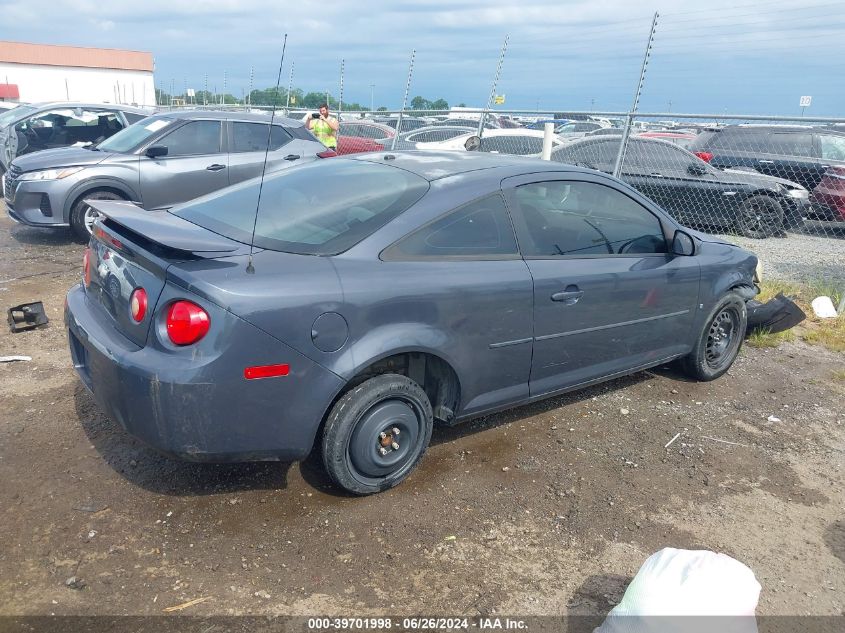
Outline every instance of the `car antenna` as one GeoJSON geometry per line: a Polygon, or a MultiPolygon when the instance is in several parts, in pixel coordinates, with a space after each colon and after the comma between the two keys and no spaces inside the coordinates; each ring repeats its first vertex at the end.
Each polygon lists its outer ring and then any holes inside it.
{"type": "Polygon", "coordinates": [[[287,33],[285,33],[276,86],[273,98],[271,116],[270,122],[268,126],[268,133],[262,170],[251,238],[250,241],[250,249],[248,262],[246,270],[247,274],[254,274],[255,270],[253,264],[254,242],[261,197],[265,175],[272,134],[272,128],[274,120],[276,103],[276,99],[278,95],[285,53],[287,37],[287,33]]]}

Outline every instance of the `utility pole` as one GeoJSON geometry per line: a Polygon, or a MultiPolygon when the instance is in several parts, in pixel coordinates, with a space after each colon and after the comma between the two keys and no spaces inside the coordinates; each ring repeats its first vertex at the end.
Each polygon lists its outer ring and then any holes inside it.
{"type": "Polygon", "coordinates": [[[613,176],[618,178],[620,174],[633,122],[633,118],[637,111],[641,94],[648,62],[653,44],[654,37],[659,16],[659,12],[655,12],[652,23],[638,83],[634,98],[632,107],[626,118],[626,124],[623,133],[613,172],[613,176]]]}
{"type": "MultiPolygon", "coordinates": [[[[249,90],[248,97],[249,95],[249,104],[251,107],[251,94],[253,90],[253,88],[254,66],[251,66],[250,69],[249,90]]],[[[246,100],[245,103],[246,105],[246,100]]]]}
{"type": "Polygon", "coordinates": [[[370,84],[371,92],[371,106],[370,111],[373,112],[374,110],[374,92],[375,84],[370,84]]]}
{"type": "Polygon", "coordinates": [[[594,111],[595,98],[591,98],[591,105],[590,110],[591,112],[594,111]]]}

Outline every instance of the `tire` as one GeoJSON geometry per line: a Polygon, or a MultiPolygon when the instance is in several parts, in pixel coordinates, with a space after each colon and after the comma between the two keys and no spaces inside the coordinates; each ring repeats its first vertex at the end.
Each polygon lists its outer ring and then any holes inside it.
{"type": "Polygon", "coordinates": [[[367,495],[383,491],[396,486],[408,476],[422,457],[430,441],[433,425],[432,407],[426,394],[417,383],[404,376],[396,374],[383,374],[370,379],[356,386],[341,397],[332,408],[324,427],[322,442],[323,465],[333,481],[348,492],[358,495],[367,495]]]}
{"type": "Polygon", "coordinates": [[[784,211],[780,203],[767,195],[754,195],[745,200],[738,210],[737,221],[737,229],[741,235],[755,239],[764,239],[783,232],[784,211]]]}
{"type": "Polygon", "coordinates": [[[125,198],[116,192],[107,190],[96,190],[85,194],[76,202],[71,211],[69,220],[72,232],[77,239],[87,243],[90,238],[91,232],[90,227],[97,215],[90,206],[86,204],[85,200],[125,200],[125,198]]]}
{"type": "Polygon", "coordinates": [[[691,353],[680,361],[681,370],[687,375],[699,381],[710,381],[720,377],[731,367],[740,350],[747,327],[747,316],[745,300],[735,292],[728,292],[716,305],[709,315],[691,353]]]}

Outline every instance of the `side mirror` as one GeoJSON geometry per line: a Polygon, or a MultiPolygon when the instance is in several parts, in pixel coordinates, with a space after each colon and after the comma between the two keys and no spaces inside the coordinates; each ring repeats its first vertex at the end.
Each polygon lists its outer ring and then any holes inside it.
{"type": "Polygon", "coordinates": [[[146,150],[145,154],[147,157],[155,159],[156,158],[166,156],[168,153],[168,147],[163,145],[153,145],[146,150]]]}
{"type": "Polygon", "coordinates": [[[464,145],[467,151],[476,151],[480,147],[481,141],[480,136],[473,135],[467,139],[464,145]]]}
{"type": "Polygon", "coordinates": [[[695,254],[695,243],[692,237],[687,233],[680,230],[676,230],[672,242],[671,251],[673,255],[682,256],[691,256],[695,254]]]}
{"type": "Polygon", "coordinates": [[[689,174],[696,176],[702,176],[708,173],[707,167],[704,165],[696,163],[693,163],[688,166],[687,170],[689,174]]]}

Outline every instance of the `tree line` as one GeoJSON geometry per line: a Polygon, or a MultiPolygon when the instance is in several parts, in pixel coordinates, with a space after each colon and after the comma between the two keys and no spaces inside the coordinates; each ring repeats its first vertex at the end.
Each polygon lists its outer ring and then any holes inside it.
{"type": "MultiPolygon", "coordinates": [[[[299,88],[291,89],[289,102],[287,88],[255,89],[239,98],[229,93],[221,94],[197,89],[194,97],[188,97],[185,93],[172,95],[161,89],[156,88],[156,103],[160,105],[169,105],[173,99],[178,103],[205,105],[247,105],[285,107],[289,104],[294,109],[315,109],[325,102],[329,104],[330,110],[337,111],[340,105],[337,98],[324,92],[305,92],[299,88]]],[[[411,100],[410,107],[414,110],[449,110],[449,103],[443,98],[431,100],[421,96],[416,96],[411,100]]],[[[342,106],[344,111],[367,111],[369,107],[356,102],[344,102],[342,106]]],[[[388,111],[387,106],[379,106],[376,111],[388,111]]]]}

